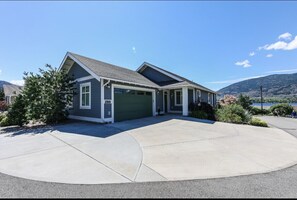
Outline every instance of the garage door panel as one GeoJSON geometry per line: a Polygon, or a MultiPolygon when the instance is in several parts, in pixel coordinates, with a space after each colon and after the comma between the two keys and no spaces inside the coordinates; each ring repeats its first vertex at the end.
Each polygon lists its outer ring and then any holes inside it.
{"type": "Polygon", "coordinates": [[[141,91],[134,91],[128,90],[130,91],[125,93],[121,88],[121,92],[115,92],[114,97],[114,107],[115,121],[120,121],[145,117],[152,116],[152,96],[150,91],[150,93],[141,91]]]}

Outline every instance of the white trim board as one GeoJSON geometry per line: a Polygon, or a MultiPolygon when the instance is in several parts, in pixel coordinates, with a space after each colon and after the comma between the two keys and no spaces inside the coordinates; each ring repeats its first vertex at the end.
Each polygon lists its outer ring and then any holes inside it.
{"type": "Polygon", "coordinates": [[[105,105],[104,96],[105,92],[104,89],[105,91],[104,83],[104,79],[101,79],[100,84],[100,89],[101,95],[100,93],[101,98],[100,103],[101,101],[101,112],[100,116],[101,114],[101,119],[104,120],[104,114],[105,116],[104,109],[105,105]]]}
{"type": "Polygon", "coordinates": [[[146,68],[144,67],[150,67],[155,70],[165,75],[174,79],[178,81],[184,81],[176,76],[156,67],[149,63],[145,62],[135,71],[140,72],[146,68]]]}
{"type": "MultiPolygon", "coordinates": [[[[74,62],[76,62],[78,64],[91,75],[95,78],[100,82],[100,77],[87,67],[72,55],[71,53],[67,52],[65,57],[61,65],[60,66],[59,70],[60,70],[64,67],[63,66],[69,56],[74,62]]],[[[67,73],[68,73],[72,66],[68,69],[67,73]]]]}
{"type": "Polygon", "coordinates": [[[94,77],[90,75],[88,76],[87,76],[75,79],[74,81],[79,82],[88,81],[86,80],[94,79],[94,77]]]}
{"type": "Polygon", "coordinates": [[[91,101],[92,97],[91,86],[91,82],[87,82],[85,83],[81,83],[80,86],[80,97],[79,108],[82,109],[91,109],[91,101]],[[89,87],[89,93],[88,91],[89,97],[89,105],[87,106],[85,105],[84,107],[82,104],[82,88],[85,87],[89,87]]]}

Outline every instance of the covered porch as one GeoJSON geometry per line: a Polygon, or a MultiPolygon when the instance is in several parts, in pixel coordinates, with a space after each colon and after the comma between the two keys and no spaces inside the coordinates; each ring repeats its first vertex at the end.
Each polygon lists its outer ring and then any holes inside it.
{"type": "Polygon", "coordinates": [[[160,110],[163,110],[163,113],[172,113],[181,114],[184,116],[188,116],[190,112],[189,109],[189,104],[194,103],[204,102],[209,104],[213,106],[215,106],[216,98],[216,94],[211,91],[208,91],[203,88],[196,85],[190,84],[186,82],[180,82],[182,83],[173,84],[168,86],[164,86],[162,89],[163,98],[163,108],[160,110]]]}

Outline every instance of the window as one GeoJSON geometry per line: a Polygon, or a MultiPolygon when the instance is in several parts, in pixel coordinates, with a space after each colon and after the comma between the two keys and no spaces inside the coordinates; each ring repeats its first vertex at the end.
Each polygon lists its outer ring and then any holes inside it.
{"type": "Polygon", "coordinates": [[[89,82],[87,83],[80,84],[80,109],[91,109],[91,83],[89,82]]]}
{"type": "Polygon", "coordinates": [[[211,95],[212,94],[208,93],[208,104],[211,104],[211,95]]]}
{"type": "Polygon", "coordinates": [[[197,90],[197,93],[196,98],[197,102],[200,102],[201,100],[201,90],[197,90]]]}
{"type": "Polygon", "coordinates": [[[182,91],[180,90],[175,90],[175,106],[181,106],[182,104],[182,91]]]}

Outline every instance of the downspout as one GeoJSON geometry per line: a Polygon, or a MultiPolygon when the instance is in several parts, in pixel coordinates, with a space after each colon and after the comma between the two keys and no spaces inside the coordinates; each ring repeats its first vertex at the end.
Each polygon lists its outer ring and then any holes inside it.
{"type": "MultiPolygon", "coordinates": [[[[103,105],[103,116],[101,116],[103,123],[106,123],[104,115],[105,114],[104,109],[105,102],[105,98],[103,98],[103,103],[102,101],[103,105]]],[[[106,84],[107,86],[110,82],[110,80],[109,80],[104,84],[102,85],[103,93],[104,96],[104,92],[106,91],[104,91],[106,84]]],[[[104,80],[103,78],[102,81],[104,80]]]]}

